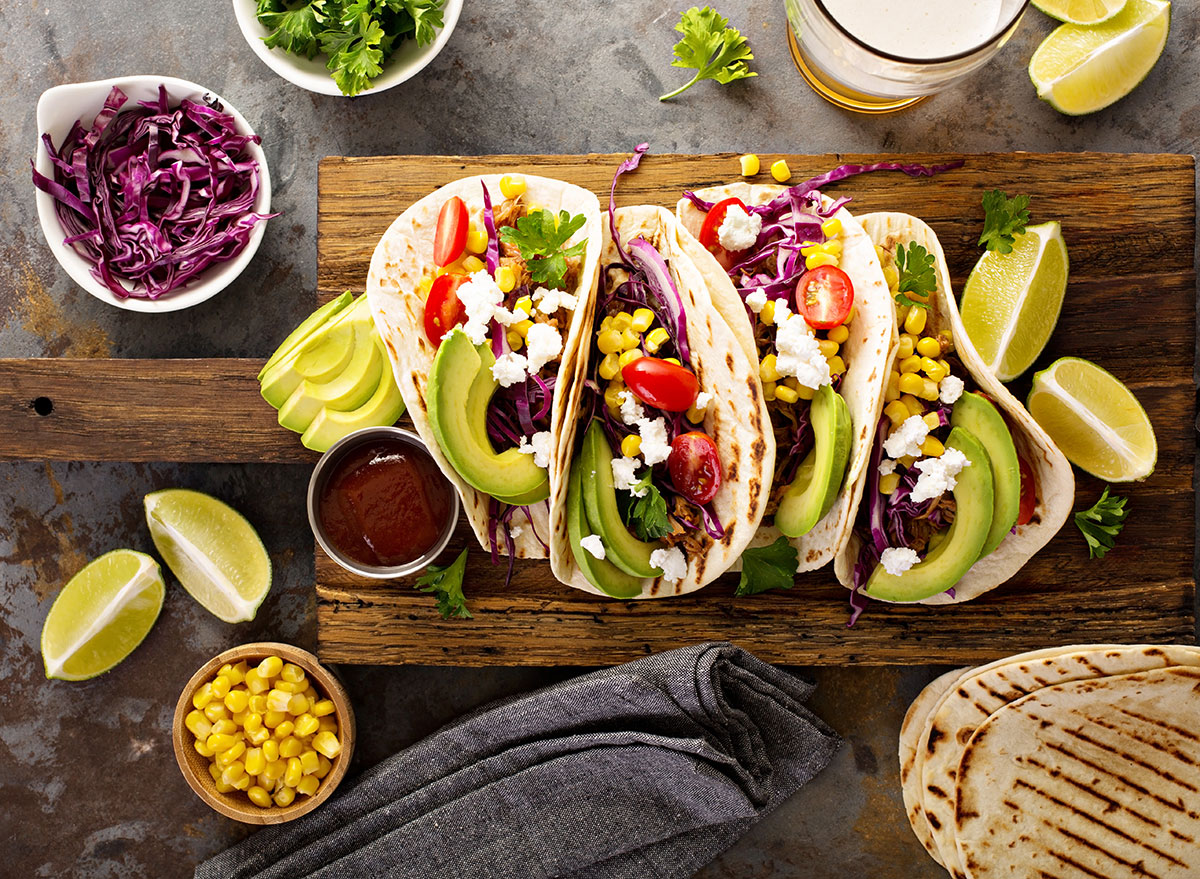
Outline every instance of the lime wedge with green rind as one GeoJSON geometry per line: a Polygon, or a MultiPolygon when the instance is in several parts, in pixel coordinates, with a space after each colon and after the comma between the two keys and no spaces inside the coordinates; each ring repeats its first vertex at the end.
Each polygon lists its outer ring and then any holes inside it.
{"type": "Polygon", "coordinates": [[[1107,21],[1120,12],[1126,6],[1126,0],[1033,0],[1033,5],[1042,12],[1060,21],[1078,25],[1094,25],[1107,21]]]}

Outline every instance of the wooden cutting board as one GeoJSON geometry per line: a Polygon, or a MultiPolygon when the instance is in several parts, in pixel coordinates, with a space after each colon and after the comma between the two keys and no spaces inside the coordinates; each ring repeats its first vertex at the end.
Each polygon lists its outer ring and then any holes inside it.
{"type": "MultiPolygon", "coordinates": [[[[1129,498],[1130,518],[1115,550],[1102,560],[1089,560],[1083,539],[1071,523],[1014,578],[979,600],[947,609],[876,604],[849,629],[847,593],[827,570],[799,576],[792,590],[735,600],[729,576],[692,595],[668,600],[620,603],[565,588],[553,580],[546,562],[518,562],[510,585],[461,522],[443,562],[470,545],[466,589],[474,619],[445,622],[409,579],[383,584],[349,575],[316,551],[318,635],[320,657],[332,662],[470,665],[601,665],[708,639],[731,639],[768,660],[793,664],[884,664],[975,663],[1035,647],[1084,642],[1192,642],[1196,641],[1193,562],[1195,426],[1195,171],[1190,155],[1014,154],[905,156],[903,160],[934,164],[965,157],[965,167],[925,180],[888,172],[865,175],[828,188],[830,194],[853,196],[852,211],[905,210],[928,221],[941,238],[958,289],[978,257],[982,193],[993,188],[1031,195],[1033,221],[1061,220],[1071,259],[1071,281],[1058,327],[1037,368],[1067,354],[1093,359],[1131,386],[1149,413],[1159,440],[1159,465],[1146,482],[1115,487],[1129,498]]],[[[0,460],[153,460],[293,462],[313,460],[257,395],[258,360],[99,361],[0,359],[0,460]]],[[[450,180],[478,173],[514,171],[554,176],[593,189],[605,204],[613,171],[623,155],[327,158],[319,165],[318,284],[322,302],[346,289],[362,291],[373,246],[395,216],[417,199],[450,180]]],[[[621,182],[617,204],[658,203],[672,208],[681,191],[738,179],[736,155],[651,156],[621,182]]],[[[796,182],[845,162],[870,162],[883,156],[786,156],[796,182]]],[[[1103,484],[1078,472],[1076,510],[1092,505],[1103,484]]],[[[1028,378],[1014,384],[1019,397],[1028,392],[1028,378]]]]}

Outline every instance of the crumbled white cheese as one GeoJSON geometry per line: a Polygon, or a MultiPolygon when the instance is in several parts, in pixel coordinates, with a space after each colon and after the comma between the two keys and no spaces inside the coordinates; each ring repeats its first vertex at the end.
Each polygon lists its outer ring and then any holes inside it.
{"type": "Polygon", "coordinates": [[[773,318],[776,325],[782,325],[792,314],[789,305],[785,299],[774,299],[775,304],[773,318]]]}
{"type": "Polygon", "coordinates": [[[784,376],[794,376],[801,385],[814,390],[833,381],[828,363],[822,352],[812,329],[800,315],[790,315],[781,323],[777,314],[781,303],[777,307],[776,321],[777,327],[775,345],[777,353],[776,368],[784,376]]]}
{"type": "Polygon", "coordinates": [[[563,340],[558,330],[548,324],[540,323],[535,323],[528,330],[525,340],[529,373],[539,372],[543,366],[561,353],[563,348],[563,340]]]}
{"type": "Polygon", "coordinates": [[[754,246],[762,227],[761,215],[749,213],[739,205],[734,204],[727,209],[718,231],[718,241],[725,250],[731,252],[742,252],[754,246]]]}
{"type": "Polygon", "coordinates": [[[649,560],[651,566],[663,572],[662,579],[669,582],[677,582],[685,577],[687,573],[687,561],[680,547],[671,547],[667,549],[659,549],[652,552],[649,560]]]}
{"type": "Polygon", "coordinates": [[[705,412],[710,404],[713,396],[710,392],[700,392],[691,406],[698,412],[705,412]]]}
{"type": "Polygon", "coordinates": [[[514,313],[503,306],[504,294],[487,271],[482,269],[471,274],[468,280],[462,283],[455,292],[464,309],[468,319],[463,328],[473,344],[480,345],[486,340],[490,323],[494,320],[507,327],[529,317],[528,313],[521,309],[514,313]]]}
{"type": "Polygon", "coordinates": [[[623,422],[627,425],[633,425],[645,417],[645,412],[644,408],[637,400],[634,394],[628,390],[619,392],[618,396],[621,401],[620,408],[620,412],[623,422]]]}
{"type": "Polygon", "coordinates": [[[897,467],[897,462],[891,459],[885,458],[880,463],[878,467],[878,471],[881,476],[891,474],[895,472],[897,467]]]}
{"type": "Polygon", "coordinates": [[[919,456],[921,452],[921,446],[928,435],[929,428],[922,417],[918,415],[912,415],[903,422],[884,442],[884,450],[889,457],[896,458],[907,456],[919,456]]]}
{"type": "Polygon", "coordinates": [[[509,352],[496,359],[491,368],[493,377],[501,387],[508,387],[526,380],[528,373],[528,361],[524,355],[514,352],[509,352]]]}
{"type": "Polygon", "coordinates": [[[518,450],[520,453],[533,455],[535,465],[542,468],[548,467],[550,458],[551,446],[551,434],[548,430],[535,433],[531,438],[522,437],[518,450]]]}
{"type": "Polygon", "coordinates": [[[671,448],[664,419],[660,417],[652,420],[645,418],[638,419],[637,425],[641,439],[640,453],[647,464],[652,466],[667,460],[670,454],[671,448]]]}
{"type": "Polygon", "coordinates": [[[940,401],[945,404],[953,404],[960,398],[964,390],[964,382],[960,377],[949,375],[942,379],[940,386],[940,401]]]}
{"type": "Polygon", "coordinates": [[[641,466],[641,461],[632,457],[624,456],[620,458],[613,458],[611,463],[614,485],[616,489],[628,491],[635,497],[642,497],[648,494],[648,488],[635,489],[638,481],[636,474],[637,469],[641,466]]]}
{"type": "Polygon", "coordinates": [[[600,536],[594,534],[580,539],[580,546],[598,560],[604,560],[606,556],[606,551],[600,536]]]}
{"type": "Polygon", "coordinates": [[[766,304],[768,300],[765,290],[759,287],[745,297],[745,303],[755,314],[759,313],[766,304]]]}
{"type": "Polygon", "coordinates": [[[888,573],[894,576],[900,576],[919,562],[920,558],[914,549],[907,548],[888,547],[881,553],[880,563],[888,573]]]}
{"type": "Polygon", "coordinates": [[[519,525],[514,525],[509,528],[509,535],[514,541],[524,533],[524,528],[519,525]]]}
{"type": "Polygon", "coordinates": [[[531,297],[537,309],[546,315],[551,316],[561,308],[573,311],[577,306],[577,296],[564,290],[551,289],[544,287],[538,287],[533,292],[531,297]]]}
{"type": "Polygon", "coordinates": [[[914,464],[921,474],[910,495],[911,502],[917,503],[938,497],[956,486],[956,477],[962,469],[970,464],[963,452],[955,448],[947,448],[941,456],[923,458],[914,464]]]}

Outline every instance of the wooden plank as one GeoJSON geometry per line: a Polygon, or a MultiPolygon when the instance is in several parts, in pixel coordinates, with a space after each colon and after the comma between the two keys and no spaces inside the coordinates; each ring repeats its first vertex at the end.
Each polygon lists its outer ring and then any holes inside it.
{"type": "MultiPolygon", "coordinates": [[[[967,166],[930,180],[881,173],[850,179],[828,191],[853,196],[853,212],[904,209],[932,224],[943,242],[955,283],[961,286],[977,258],[982,192],[994,188],[1031,195],[1034,220],[1060,219],[1072,259],[1070,290],[1055,334],[1039,366],[1067,353],[1096,360],[1131,385],[1150,413],[1161,446],[1157,470],[1145,483],[1119,487],[1134,510],[1117,549],[1102,561],[1089,561],[1082,539],[1070,524],[1013,579],[980,600],[953,608],[875,605],[849,630],[846,593],[827,570],[801,576],[791,591],[734,600],[730,575],[698,593],[667,601],[618,603],[566,588],[555,581],[544,563],[518,563],[510,585],[482,551],[472,550],[466,587],[474,620],[448,622],[438,619],[429,596],[414,591],[411,579],[382,584],[348,575],[317,551],[318,638],[321,656],[329,661],[474,665],[602,665],[705,639],[731,638],[771,661],[810,664],[975,663],[1034,647],[1090,641],[1194,642],[1193,511],[1195,388],[1194,160],[1189,155],[1019,154],[966,155],[967,166]]],[[[323,296],[363,287],[372,249],[393,218],[414,201],[453,178],[505,170],[547,174],[591,188],[606,203],[612,173],[622,156],[534,156],[327,158],[319,172],[318,285],[323,296]]],[[[681,191],[736,179],[736,156],[648,156],[638,172],[622,179],[617,202],[673,205],[681,191]]],[[[881,156],[788,156],[796,181],[847,161],[876,162],[881,156]]],[[[1078,507],[1098,497],[1102,483],[1079,474],[1078,507]]],[[[461,523],[446,558],[475,540],[461,523]]],[[[938,164],[955,156],[904,156],[902,160],[938,164]]],[[[1026,393],[1028,377],[1013,390],[1026,393]]]]}

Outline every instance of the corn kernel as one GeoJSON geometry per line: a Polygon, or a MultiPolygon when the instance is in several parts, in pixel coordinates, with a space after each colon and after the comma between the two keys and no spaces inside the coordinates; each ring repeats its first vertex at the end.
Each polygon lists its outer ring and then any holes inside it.
{"type": "Polygon", "coordinates": [[[268,680],[274,678],[279,675],[282,669],[283,662],[281,658],[277,656],[268,656],[261,661],[257,667],[258,674],[263,678],[268,680]]]}
{"type": "Polygon", "coordinates": [[[845,343],[849,338],[849,329],[843,324],[830,329],[827,334],[828,339],[840,345],[845,343]]]}
{"type": "Polygon", "coordinates": [[[247,773],[256,776],[260,774],[266,766],[267,762],[264,756],[261,748],[253,748],[247,750],[244,756],[244,764],[247,773]]]}
{"type": "Polygon", "coordinates": [[[698,424],[702,422],[707,412],[707,407],[702,410],[692,406],[685,412],[685,416],[690,423],[694,424],[698,424]]]}
{"type": "Polygon", "coordinates": [[[428,297],[434,281],[434,277],[430,275],[424,275],[419,282],[418,289],[422,297],[428,297]]]}
{"type": "Polygon", "coordinates": [[[326,730],[334,732],[337,732],[338,727],[335,716],[324,716],[320,718],[320,730],[326,730]]]}
{"type": "Polygon", "coordinates": [[[513,175],[503,175],[499,183],[502,194],[509,199],[516,198],[524,194],[526,190],[526,181],[524,176],[515,174],[513,175]]]}
{"type": "Polygon", "coordinates": [[[602,359],[598,367],[599,376],[606,381],[611,381],[620,372],[619,356],[614,352],[605,355],[602,359]]]}
{"type": "Polygon", "coordinates": [[[210,763],[207,768],[210,775],[215,781],[219,781],[223,770],[214,763],[210,763]]]}
{"type": "Polygon", "coordinates": [[[927,317],[926,313],[927,309],[915,305],[910,307],[907,315],[904,321],[904,327],[906,332],[918,335],[923,331],[926,325],[927,317]]]}
{"type": "Polygon", "coordinates": [[[276,805],[280,807],[285,807],[289,806],[294,802],[296,794],[295,789],[288,787],[284,787],[275,793],[273,798],[276,805]]]}
{"type": "Polygon", "coordinates": [[[836,257],[841,257],[843,246],[840,240],[829,240],[820,245],[820,251],[836,257]]]}
{"type": "Polygon", "coordinates": [[[641,337],[631,329],[626,329],[621,332],[621,350],[626,351],[638,348],[641,343],[641,337]]]}
{"type": "Polygon", "coordinates": [[[486,264],[475,255],[468,255],[462,262],[462,268],[464,272],[469,274],[481,271],[486,268],[486,264]]]}
{"type": "Polygon", "coordinates": [[[894,493],[898,487],[901,478],[899,473],[893,472],[880,476],[879,482],[879,490],[881,494],[890,495],[894,493]]]}
{"type": "Polygon", "coordinates": [[[758,174],[760,170],[760,162],[759,157],[755,154],[745,154],[740,157],[739,162],[742,176],[750,177],[758,174]]]}
{"type": "Polygon", "coordinates": [[[301,779],[296,788],[298,794],[302,794],[306,796],[311,796],[315,794],[321,781],[315,776],[308,776],[301,779]]]}
{"type": "Polygon", "coordinates": [[[238,790],[245,791],[251,786],[251,777],[248,775],[242,775],[233,785],[233,787],[238,790]]]}
{"type": "Polygon", "coordinates": [[[785,385],[777,384],[775,391],[776,399],[785,403],[791,404],[796,402],[799,398],[798,392],[785,385]]]}
{"type": "Polygon", "coordinates": [[[295,788],[303,776],[303,771],[300,759],[294,756],[287,760],[287,768],[283,777],[284,783],[287,787],[295,788]]]}
{"type": "Polygon", "coordinates": [[[211,685],[211,691],[214,699],[223,699],[229,692],[231,688],[231,684],[229,678],[224,675],[217,675],[214,679],[211,685]]]}
{"type": "Polygon", "coordinates": [[[942,443],[936,437],[928,436],[921,445],[921,451],[924,456],[939,457],[944,453],[945,449],[942,443]]]}
{"type": "Polygon", "coordinates": [[[252,785],[246,792],[249,799],[256,805],[262,808],[269,808],[272,802],[270,794],[262,787],[258,785],[252,785]]]}
{"type": "Polygon", "coordinates": [[[821,266],[831,265],[836,267],[839,262],[838,258],[830,254],[823,252],[810,254],[805,260],[805,265],[807,269],[811,270],[821,266]]]}
{"type": "Polygon", "coordinates": [[[301,693],[297,693],[292,696],[287,709],[289,714],[296,716],[306,713],[309,707],[309,702],[301,693]]]}
{"type": "Polygon", "coordinates": [[[603,318],[600,324],[599,331],[603,331],[611,329],[613,319],[611,315],[603,318]]]}
{"type": "Polygon", "coordinates": [[[894,292],[898,289],[899,281],[899,274],[897,269],[892,263],[885,263],[882,268],[885,281],[890,291],[894,292]]]}
{"type": "Polygon", "coordinates": [[[941,354],[941,347],[936,338],[926,336],[921,338],[916,344],[916,352],[925,357],[936,358],[941,354]]]}
{"type": "Polygon", "coordinates": [[[513,312],[523,311],[527,316],[533,314],[534,310],[534,305],[530,296],[521,296],[516,301],[513,307],[513,312]]]}
{"type": "Polygon", "coordinates": [[[229,692],[224,698],[224,705],[235,715],[247,710],[249,698],[249,693],[243,689],[237,689],[229,692]]]}
{"type": "Polygon", "coordinates": [[[918,373],[921,367],[921,360],[917,355],[912,355],[903,359],[899,366],[899,370],[902,374],[918,373]]]}
{"type": "Polygon", "coordinates": [[[315,774],[318,779],[324,779],[332,767],[332,762],[323,755],[319,755],[319,768],[315,774]]]}
{"type": "Polygon", "coordinates": [[[891,420],[893,427],[897,427],[905,421],[911,414],[908,408],[901,400],[897,399],[888,403],[884,408],[884,414],[891,420]]]}
{"type": "Polygon", "coordinates": [[[314,704],[321,698],[318,692],[310,683],[304,692],[304,694],[309,701],[314,704]]]}
{"type": "Polygon", "coordinates": [[[910,334],[905,333],[900,336],[897,352],[897,358],[903,360],[913,356],[915,345],[915,337],[910,334]]]}
{"type": "Polygon", "coordinates": [[[640,359],[644,356],[640,348],[634,348],[621,353],[618,359],[618,365],[621,370],[634,361],[640,359]]]}
{"type": "Polygon", "coordinates": [[[446,274],[462,274],[462,268],[461,263],[455,263],[437,268],[435,272],[435,277],[439,277],[446,274]]]}
{"type": "Polygon", "coordinates": [[[268,764],[279,760],[279,746],[277,741],[273,739],[269,739],[262,743],[261,749],[265,760],[268,764]]]}
{"type": "Polygon", "coordinates": [[[654,354],[671,338],[666,329],[658,327],[649,332],[645,337],[644,346],[647,353],[654,354]]]}
{"type": "MultiPolygon", "coordinates": [[[[510,265],[502,265],[497,268],[495,279],[498,288],[504,293],[509,293],[516,287],[516,276],[510,265]]],[[[530,302],[530,306],[526,308],[526,313],[532,313],[532,306],[530,302]]],[[[520,308],[520,303],[527,300],[524,296],[518,303],[517,307],[520,308]]]]}
{"type": "Polygon", "coordinates": [[[471,253],[477,254],[481,254],[486,251],[488,242],[488,237],[486,229],[472,221],[469,227],[466,239],[466,250],[471,253]]]}
{"type": "Polygon", "coordinates": [[[818,345],[821,355],[828,359],[839,353],[839,343],[826,339],[824,340],[818,340],[818,345]]]}
{"type": "Polygon", "coordinates": [[[210,734],[215,733],[229,735],[236,733],[239,729],[238,725],[229,718],[224,718],[217,721],[211,725],[210,734]]]}
{"type": "Polygon", "coordinates": [[[773,325],[776,307],[775,300],[769,299],[764,305],[758,314],[759,321],[765,325],[773,325]]]}
{"type": "Polygon", "coordinates": [[[924,386],[922,391],[917,395],[920,399],[928,401],[938,401],[940,393],[937,382],[927,378],[923,378],[924,386]]]}
{"type": "Polygon", "coordinates": [[[208,703],[203,710],[206,717],[213,722],[229,717],[229,713],[223,702],[224,701],[215,700],[208,703]]]}
{"type": "Polygon", "coordinates": [[[337,737],[331,733],[322,731],[316,734],[312,741],[312,747],[326,757],[332,760],[341,750],[341,744],[337,737]]]}
{"type": "Polygon", "coordinates": [[[910,414],[915,415],[921,415],[925,414],[925,407],[915,396],[906,394],[901,397],[901,400],[909,410],[910,414]]]}
{"type": "Polygon", "coordinates": [[[209,758],[213,757],[215,753],[212,749],[208,748],[204,740],[198,738],[193,742],[193,746],[197,753],[204,757],[209,758]]]}
{"type": "Polygon", "coordinates": [[[247,749],[244,741],[238,739],[230,748],[218,754],[216,759],[222,765],[226,766],[239,759],[243,756],[247,749]]]}
{"type": "MultiPolygon", "coordinates": [[[[291,699],[291,693],[277,686],[267,694],[267,704],[269,713],[281,713],[286,712],[291,699]]],[[[268,726],[274,726],[274,724],[267,723],[268,726]]]]}
{"type": "Polygon", "coordinates": [[[808,240],[804,240],[800,246],[802,256],[808,256],[814,253],[821,252],[822,245],[816,241],[808,240]]]}
{"type": "Polygon", "coordinates": [[[781,379],[782,377],[777,368],[777,359],[775,354],[768,354],[762,359],[759,369],[760,378],[765,382],[775,382],[781,379]]]}
{"type": "Polygon", "coordinates": [[[281,742],[291,736],[294,730],[294,722],[288,719],[277,725],[274,730],[273,737],[281,742]]]}
{"type": "Polygon", "coordinates": [[[941,425],[941,420],[939,414],[936,412],[928,412],[923,415],[923,419],[929,430],[933,430],[938,429],[941,425]]]}
{"type": "Polygon", "coordinates": [[[290,682],[284,681],[280,679],[274,682],[274,689],[287,694],[290,698],[291,694],[298,692],[298,685],[290,682]]]}
{"type": "Polygon", "coordinates": [[[842,322],[842,326],[849,326],[852,322],[856,314],[856,306],[853,302],[846,317],[842,322]]]}
{"type": "Polygon", "coordinates": [[[951,369],[949,362],[944,358],[938,358],[937,363],[941,366],[945,373],[945,375],[950,375],[951,369]]]}
{"type": "Polygon", "coordinates": [[[233,785],[240,779],[246,775],[245,767],[241,761],[235,761],[225,766],[222,775],[222,780],[228,784],[233,785]]]}
{"type": "Polygon", "coordinates": [[[815,397],[816,389],[797,384],[791,386],[797,393],[799,399],[807,400],[811,400],[815,397]]]}
{"type": "Polygon", "coordinates": [[[839,218],[834,217],[824,221],[821,225],[822,231],[826,238],[836,238],[842,233],[842,223],[839,218]]]}
{"type": "Polygon", "coordinates": [[[640,333],[646,332],[653,324],[655,317],[654,313],[650,308],[637,308],[632,314],[631,323],[631,328],[640,333]]]}
{"type": "Polygon", "coordinates": [[[219,775],[214,782],[216,790],[220,793],[229,793],[236,789],[232,785],[226,784],[219,775]]]}
{"type": "Polygon", "coordinates": [[[267,701],[265,693],[258,693],[250,697],[248,705],[249,710],[256,714],[262,715],[268,710],[267,705],[267,701]]]}
{"type": "Polygon", "coordinates": [[[622,401],[619,394],[626,389],[622,383],[614,382],[608,385],[604,392],[604,400],[609,409],[613,410],[614,412],[618,411],[622,401]]]}
{"type": "Polygon", "coordinates": [[[264,726],[252,732],[248,732],[246,735],[247,740],[252,744],[257,745],[263,745],[266,741],[270,739],[271,731],[264,726]]]}
{"type": "Polygon", "coordinates": [[[613,329],[600,332],[597,337],[597,348],[604,354],[616,353],[621,350],[622,337],[620,332],[613,329]]]}
{"type": "Polygon", "coordinates": [[[519,351],[524,347],[525,339],[518,333],[514,331],[509,331],[506,335],[506,341],[508,342],[509,348],[515,351],[519,351]]]}
{"type": "Polygon", "coordinates": [[[302,753],[299,758],[302,769],[303,775],[313,775],[319,768],[319,761],[320,755],[314,750],[309,750],[302,753]]]}
{"type": "Polygon", "coordinates": [[[906,394],[919,395],[924,389],[924,378],[915,372],[909,372],[901,375],[899,380],[898,387],[901,394],[906,394]]]}
{"type": "Polygon", "coordinates": [[[907,469],[913,467],[916,461],[916,456],[903,456],[896,460],[900,465],[907,469]]]}
{"type": "Polygon", "coordinates": [[[936,383],[940,382],[945,376],[942,365],[936,361],[927,357],[922,357],[922,369],[930,379],[936,383]]]}
{"type": "Polygon", "coordinates": [[[237,728],[244,727],[245,720],[250,712],[247,710],[241,710],[243,711],[233,713],[230,718],[237,728]]]}
{"type": "Polygon", "coordinates": [[[526,319],[515,323],[512,327],[512,331],[516,332],[523,339],[526,337],[533,324],[532,320],[526,319]]]}
{"type": "Polygon", "coordinates": [[[669,357],[667,358],[663,358],[664,362],[671,363],[677,366],[682,366],[681,362],[678,358],[674,357],[669,357]]]}
{"type": "Polygon", "coordinates": [[[636,434],[631,434],[624,437],[620,444],[620,448],[622,455],[632,458],[637,456],[640,452],[641,440],[640,436],[636,434]]]}
{"type": "Polygon", "coordinates": [[[763,382],[763,395],[765,401],[772,401],[776,399],[776,393],[777,387],[776,382],[772,381],[763,382]]]}
{"type": "Polygon", "coordinates": [[[290,736],[280,741],[280,754],[281,758],[292,758],[297,757],[304,751],[304,744],[294,737],[290,736]]]}
{"type": "Polygon", "coordinates": [[[613,317],[611,328],[619,332],[623,332],[632,328],[632,314],[622,311],[613,317]]]}
{"type": "Polygon", "coordinates": [[[791,171],[785,160],[780,159],[776,161],[771,165],[770,169],[772,177],[779,183],[787,182],[791,177],[791,171]]]}
{"type": "Polygon", "coordinates": [[[212,731],[212,725],[203,714],[203,713],[197,710],[193,710],[186,715],[185,720],[185,726],[190,731],[198,738],[206,738],[212,731]]]}
{"type": "Polygon", "coordinates": [[[272,785],[281,778],[286,770],[286,763],[282,760],[277,759],[269,762],[262,772],[260,777],[272,785]]]}
{"type": "Polygon", "coordinates": [[[269,710],[262,715],[264,726],[274,730],[277,727],[287,719],[286,711],[279,711],[269,710]]]}
{"type": "Polygon", "coordinates": [[[892,370],[889,375],[888,381],[885,392],[885,402],[891,402],[899,400],[901,393],[899,389],[899,383],[900,375],[897,371],[892,370]]]}
{"type": "Polygon", "coordinates": [[[209,703],[213,701],[214,697],[210,683],[205,683],[194,693],[192,703],[195,709],[200,710],[204,709],[209,703]]]}
{"type": "Polygon", "coordinates": [[[846,372],[846,366],[843,359],[838,354],[827,360],[831,376],[836,376],[846,372]]]}

